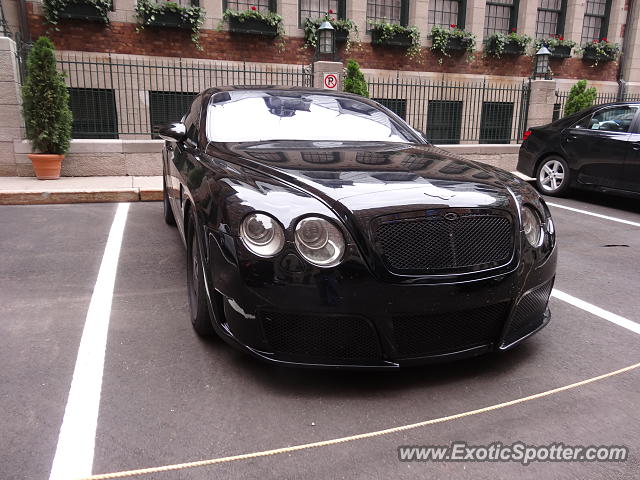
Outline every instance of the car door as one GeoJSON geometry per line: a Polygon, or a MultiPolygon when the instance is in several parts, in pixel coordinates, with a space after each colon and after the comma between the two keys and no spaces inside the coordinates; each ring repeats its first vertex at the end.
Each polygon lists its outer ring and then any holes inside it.
{"type": "Polygon", "coordinates": [[[626,160],[624,170],[624,181],[622,187],[623,189],[640,193],[640,114],[632,126],[629,141],[631,145],[631,150],[626,160]]]}
{"type": "Polygon", "coordinates": [[[630,140],[631,135],[630,130],[639,109],[637,105],[617,105],[604,107],[595,111],[572,127],[565,129],[561,136],[561,144],[567,156],[567,160],[570,166],[577,174],[576,181],[580,183],[620,188],[624,180],[624,170],[627,157],[631,155],[632,147],[630,140]]]}

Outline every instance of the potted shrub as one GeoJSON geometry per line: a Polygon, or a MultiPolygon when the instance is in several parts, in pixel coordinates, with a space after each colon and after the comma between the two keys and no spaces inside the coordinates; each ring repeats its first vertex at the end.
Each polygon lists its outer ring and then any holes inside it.
{"type": "Polygon", "coordinates": [[[357,25],[352,20],[346,19],[338,19],[334,16],[334,11],[329,9],[328,13],[321,17],[314,19],[307,18],[304,23],[305,41],[305,46],[315,48],[317,40],[317,30],[322,22],[327,21],[332,25],[335,30],[335,37],[336,43],[345,43],[349,44],[350,33],[354,32],[358,42],[359,41],[357,25]]]}
{"type": "Polygon", "coordinates": [[[438,25],[433,25],[430,36],[432,41],[431,51],[439,55],[439,63],[442,63],[444,56],[450,57],[453,52],[467,52],[467,60],[472,62],[476,43],[476,35],[459,28],[455,24],[451,24],[448,30],[438,25]]]}
{"type": "Polygon", "coordinates": [[[228,22],[230,32],[234,33],[249,34],[283,38],[284,32],[283,19],[281,15],[271,11],[264,13],[258,10],[257,6],[252,6],[247,10],[241,11],[229,9],[224,11],[219,29],[224,22],[228,22]]]}
{"type": "Polygon", "coordinates": [[[592,106],[597,96],[597,90],[593,87],[587,88],[587,80],[580,80],[571,88],[566,101],[564,111],[564,115],[565,117],[583,110],[592,106]]]}
{"type": "Polygon", "coordinates": [[[504,55],[524,55],[527,46],[532,40],[528,35],[519,35],[514,27],[509,34],[499,33],[494,33],[488,37],[484,49],[485,55],[491,56],[496,58],[500,58],[504,55]]]}
{"type": "Polygon", "coordinates": [[[551,52],[551,58],[558,58],[562,59],[571,57],[571,49],[576,46],[576,42],[569,40],[565,40],[563,36],[559,35],[555,35],[548,38],[536,40],[535,45],[535,49],[536,53],[543,45],[551,52]]]}
{"type": "Polygon", "coordinates": [[[350,59],[347,65],[343,83],[343,90],[346,92],[356,94],[364,97],[369,98],[368,87],[363,74],[358,63],[354,60],[350,59]]]}
{"type": "Polygon", "coordinates": [[[592,66],[596,66],[601,62],[608,62],[616,60],[620,52],[620,46],[617,44],[608,42],[607,38],[603,38],[599,41],[594,39],[591,43],[584,44],[581,48],[582,56],[583,60],[593,61],[592,66]]]}
{"type": "Polygon", "coordinates": [[[148,0],[138,0],[135,7],[136,16],[139,23],[136,31],[142,30],[146,27],[158,27],[186,29],[191,31],[191,39],[198,50],[203,50],[199,42],[201,29],[205,18],[205,11],[200,6],[184,7],[173,2],[154,3],[148,0]]]}
{"type": "Polygon", "coordinates": [[[76,19],[99,22],[109,24],[108,12],[111,11],[112,5],[111,0],[43,0],[43,7],[45,20],[52,25],[57,25],[60,19],[76,19]]]}
{"type": "Polygon", "coordinates": [[[69,104],[69,94],[64,79],[64,75],[57,71],[54,45],[47,37],[40,37],[34,44],[27,57],[27,76],[22,88],[23,108],[23,113],[26,129],[26,136],[31,142],[33,153],[29,155],[37,178],[42,180],[59,178],[63,158],[69,148],[72,128],[72,116],[69,104]]]}
{"type": "Polygon", "coordinates": [[[421,50],[420,43],[420,33],[416,26],[409,27],[383,21],[370,22],[372,41],[373,45],[395,46],[407,48],[407,55],[412,58],[418,56],[421,50]]]}

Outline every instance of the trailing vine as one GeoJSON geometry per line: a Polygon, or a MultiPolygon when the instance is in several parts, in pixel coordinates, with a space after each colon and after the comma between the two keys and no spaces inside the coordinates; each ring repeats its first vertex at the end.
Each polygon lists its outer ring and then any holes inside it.
{"type": "Polygon", "coordinates": [[[315,48],[317,44],[317,31],[322,22],[327,21],[332,25],[336,32],[346,32],[347,36],[347,40],[345,48],[345,52],[348,52],[353,42],[351,38],[351,32],[354,32],[355,36],[355,42],[358,43],[360,41],[358,27],[351,19],[338,19],[332,16],[335,12],[329,9],[328,13],[321,17],[314,19],[307,18],[304,23],[303,30],[304,28],[305,47],[315,48]]]}
{"type": "Polygon", "coordinates": [[[205,10],[200,7],[193,6],[191,7],[184,7],[174,2],[154,3],[148,0],[138,0],[135,7],[136,16],[139,22],[136,31],[141,31],[147,26],[152,25],[156,18],[167,13],[175,13],[179,15],[182,22],[187,25],[191,31],[191,39],[198,50],[202,50],[200,43],[200,31],[205,19],[205,10]]]}
{"type": "Polygon", "coordinates": [[[285,44],[285,32],[282,15],[270,11],[265,13],[259,11],[256,6],[251,6],[250,9],[241,11],[229,9],[225,10],[219,23],[217,29],[221,30],[224,23],[229,21],[229,19],[235,19],[241,22],[243,22],[249,19],[257,20],[276,28],[276,34],[278,50],[283,51],[285,44]]]}
{"type": "Polygon", "coordinates": [[[417,27],[413,26],[409,27],[385,21],[376,21],[374,22],[369,22],[371,29],[372,30],[377,32],[379,36],[377,43],[384,43],[384,41],[392,38],[397,35],[407,35],[410,39],[411,43],[406,52],[407,56],[413,59],[418,58],[421,52],[420,37],[420,33],[417,27]]]}
{"type": "Polygon", "coordinates": [[[431,51],[439,55],[438,63],[443,64],[443,57],[450,57],[451,41],[456,39],[467,53],[467,62],[472,62],[475,58],[474,54],[476,43],[476,37],[473,33],[465,31],[464,29],[458,28],[455,24],[451,24],[448,30],[438,25],[432,26],[431,35],[432,42],[431,51]]]}
{"type": "Polygon", "coordinates": [[[620,53],[620,47],[617,43],[609,42],[606,38],[602,38],[600,41],[594,40],[590,43],[584,44],[578,51],[583,54],[583,58],[586,56],[591,58],[595,61],[590,67],[596,67],[601,62],[606,62],[615,61],[620,53]]]}
{"type": "MultiPolygon", "coordinates": [[[[107,24],[111,23],[107,13],[111,11],[112,5],[111,0],[43,0],[44,18],[50,24],[57,26],[60,20],[60,13],[64,11],[69,5],[76,4],[84,4],[94,6],[101,22],[107,24]]],[[[57,27],[54,29],[58,30],[57,27]]]]}
{"type": "Polygon", "coordinates": [[[504,53],[507,44],[517,44],[521,49],[523,55],[527,46],[532,40],[530,36],[518,34],[515,28],[508,34],[500,33],[494,33],[488,37],[484,50],[485,55],[491,56],[497,58],[501,58],[504,53]]]}

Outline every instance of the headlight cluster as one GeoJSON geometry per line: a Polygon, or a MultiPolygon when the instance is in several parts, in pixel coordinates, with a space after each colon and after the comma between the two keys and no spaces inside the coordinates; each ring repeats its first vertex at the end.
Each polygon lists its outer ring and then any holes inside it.
{"type": "MultiPolygon", "coordinates": [[[[324,218],[316,217],[305,217],[296,224],[294,232],[294,244],[299,254],[310,263],[319,267],[332,267],[340,263],[345,250],[345,240],[340,230],[332,223],[324,218]]],[[[280,253],[285,243],[285,233],[280,223],[267,214],[253,213],[245,217],[240,226],[240,236],[246,247],[255,254],[262,257],[272,257],[280,253]]]]}
{"type": "Polygon", "coordinates": [[[522,213],[522,223],[524,234],[531,246],[536,247],[541,245],[543,238],[542,224],[539,215],[531,208],[527,206],[523,206],[522,213]]]}

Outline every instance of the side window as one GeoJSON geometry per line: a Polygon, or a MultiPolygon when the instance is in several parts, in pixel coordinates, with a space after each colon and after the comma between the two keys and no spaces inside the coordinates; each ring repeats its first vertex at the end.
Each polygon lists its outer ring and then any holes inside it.
{"type": "Polygon", "coordinates": [[[631,124],[638,109],[636,106],[622,106],[618,107],[606,108],[598,111],[591,116],[580,121],[576,126],[576,128],[596,130],[618,132],[624,133],[629,132],[631,124]]]}

